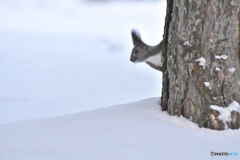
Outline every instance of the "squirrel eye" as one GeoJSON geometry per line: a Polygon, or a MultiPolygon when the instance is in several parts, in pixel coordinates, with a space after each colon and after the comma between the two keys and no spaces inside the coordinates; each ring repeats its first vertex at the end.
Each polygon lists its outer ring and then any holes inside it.
{"type": "Polygon", "coordinates": [[[136,50],[135,53],[138,53],[138,50],[136,50]]]}

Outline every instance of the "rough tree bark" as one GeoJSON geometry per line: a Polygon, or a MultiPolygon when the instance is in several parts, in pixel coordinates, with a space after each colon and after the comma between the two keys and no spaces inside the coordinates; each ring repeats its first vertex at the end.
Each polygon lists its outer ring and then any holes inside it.
{"type": "Polygon", "coordinates": [[[240,102],[240,80],[239,59],[240,55],[239,44],[239,4],[239,0],[167,0],[167,11],[163,39],[164,45],[163,54],[163,58],[165,69],[163,73],[163,83],[161,103],[162,109],[167,111],[171,115],[183,116],[192,121],[199,124],[199,126],[218,130],[222,130],[226,128],[226,124],[228,128],[236,129],[240,127],[240,113],[237,111],[231,111],[231,121],[224,123],[217,117],[221,114],[215,110],[210,108],[211,105],[216,105],[224,108],[229,106],[233,101],[240,102]]]}

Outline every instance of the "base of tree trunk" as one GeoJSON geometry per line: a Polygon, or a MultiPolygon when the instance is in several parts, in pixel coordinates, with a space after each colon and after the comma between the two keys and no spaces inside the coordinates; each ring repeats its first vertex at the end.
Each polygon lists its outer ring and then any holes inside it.
{"type": "Polygon", "coordinates": [[[239,44],[239,0],[224,1],[214,0],[209,1],[202,0],[192,1],[194,0],[179,1],[167,0],[167,12],[166,16],[163,40],[164,44],[163,55],[164,64],[166,69],[163,73],[163,83],[161,103],[162,110],[167,112],[171,115],[183,116],[193,122],[197,123],[201,127],[209,128],[217,130],[223,130],[228,128],[237,130],[240,126],[240,106],[236,106],[235,109],[231,109],[231,104],[235,101],[237,105],[240,101],[240,76],[239,59],[240,55],[239,44]],[[228,119],[223,119],[220,111],[229,111],[228,119]]]}

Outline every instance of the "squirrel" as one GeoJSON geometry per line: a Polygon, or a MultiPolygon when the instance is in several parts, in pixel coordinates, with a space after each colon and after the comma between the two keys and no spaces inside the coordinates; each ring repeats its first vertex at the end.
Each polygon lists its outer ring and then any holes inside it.
{"type": "Polygon", "coordinates": [[[131,31],[132,39],[134,47],[133,47],[130,59],[133,63],[145,62],[146,63],[153,68],[160,71],[163,71],[163,64],[162,60],[163,60],[162,54],[163,46],[163,41],[162,41],[158,44],[155,46],[150,46],[145,43],[142,41],[140,33],[137,30],[133,29],[131,31]]]}

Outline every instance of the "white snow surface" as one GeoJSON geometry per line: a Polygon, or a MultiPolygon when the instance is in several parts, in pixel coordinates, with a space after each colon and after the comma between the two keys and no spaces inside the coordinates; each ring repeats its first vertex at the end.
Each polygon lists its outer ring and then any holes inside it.
{"type": "MultiPolygon", "coordinates": [[[[163,159],[176,160],[180,159],[191,160],[210,160],[220,158],[210,156],[210,152],[239,152],[240,146],[238,142],[240,139],[240,130],[229,130],[219,131],[202,128],[182,117],[178,117],[170,116],[165,112],[160,111],[159,102],[159,98],[151,98],[132,103],[104,108],[96,110],[56,117],[8,123],[0,125],[0,153],[1,160],[70,160],[113,160],[126,160],[124,159],[144,160],[148,159],[155,160],[163,159]]],[[[229,158],[234,160],[240,157],[238,156],[229,158]]],[[[230,157],[220,157],[226,159],[230,157]]]]}
{"type": "Polygon", "coordinates": [[[201,58],[194,60],[200,63],[199,64],[201,67],[202,65],[204,70],[205,69],[206,63],[206,61],[204,57],[201,57],[201,58]]]}
{"type": "Polygon", "coordinates": [[[220,116],[219,114],[218,119],[222,120],[225,125],[225,129],[228,129],[228,127],[226,123],[227,122],[228,122],[232,121],[231,114],[232,111],[236,111],[240,113],[240,106],[238,102],[234,101],[229,105],[229,106],[225,108],[214,105],[211,105],[210,108],[216,110],[220,112],[220,116]]]}

